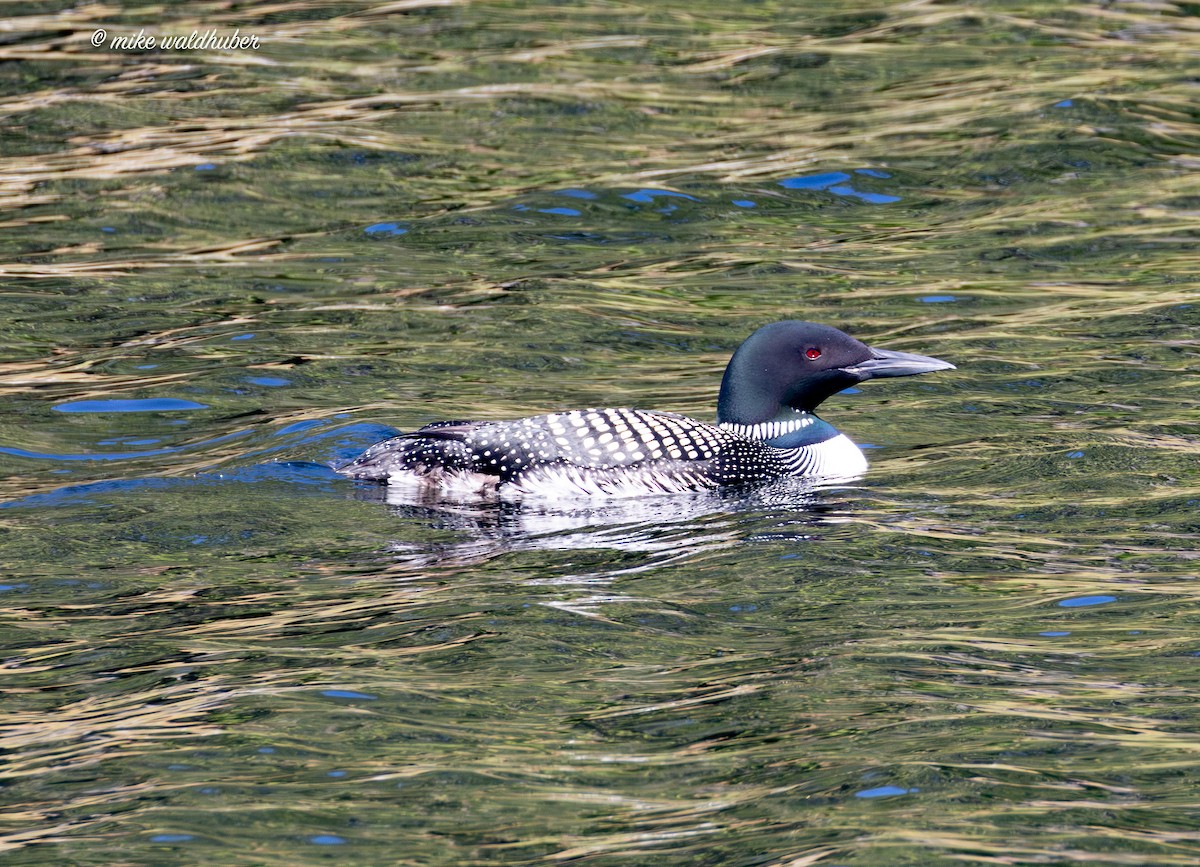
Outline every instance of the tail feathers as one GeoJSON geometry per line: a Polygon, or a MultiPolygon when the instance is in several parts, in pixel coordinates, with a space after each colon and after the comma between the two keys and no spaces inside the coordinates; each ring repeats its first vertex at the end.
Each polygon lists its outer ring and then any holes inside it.
{"type": "Polygon", "coordinates": [[[393,440],[414,440],[418,439],[466,442],[476,423],[471,422],[438,422],[423,427],[416,431],[403,434],[393,440]]]}
{"type": "Polygon", "coordinates": [[[455,420],[453,421],[441,421],[430,423],[413,432],[401,435],[401,437],[408,437],[425,436],[436,437],[443,436],[448,438],[465,439],[468,434],[481,423],[467,420],[455,420]]]}
{"type": "Polygon", "coordinates": [[[470,470],[472,465],[472,450],[467,441],[470,431],[471,422],[439,422],[409,433],[405,433],[375,444],[353,460],[335,468],[336,472],[355,479],[385,482],[394,474],[413,472],[420,474],[470,470]]]}

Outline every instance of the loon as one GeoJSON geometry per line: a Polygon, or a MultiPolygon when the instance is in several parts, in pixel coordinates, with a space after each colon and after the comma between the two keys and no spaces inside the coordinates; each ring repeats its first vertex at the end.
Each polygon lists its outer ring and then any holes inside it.
{"type": "Polygon", "coordinates": [[[415,488],[419,492],[482,496],[500,494],[630,496],[700,490],[791,477],[843,479],[861,476],[868,466],[862,451],[847,437],[813,412],[830,395],[872,378],[905,376],[955,368],[951,363],[931,357],[871,347],[832,326],[791,320],[764,325],[743,342],[729,361],[719,390],[716,425],[672,413],[623,408],[574,410],[507,421],[440,421],[380,442],[335,470],[354,479],[415,488]]]}

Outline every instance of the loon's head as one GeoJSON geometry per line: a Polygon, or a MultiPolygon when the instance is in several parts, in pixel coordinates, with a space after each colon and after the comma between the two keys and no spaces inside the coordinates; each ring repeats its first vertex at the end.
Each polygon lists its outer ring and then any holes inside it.
{"type": "Polygon", "coordinates": [[[955,368],[953,364],[931,357],[871,347],[833,327],[816,323],[789,320],[766,325],[754,332],[734,353],[724,374],[718,401],[718,420],[723,423],[754,424],[770,420],[789,410],[811,412],[830,395],[871,378],[905,376],[955,368]]]}

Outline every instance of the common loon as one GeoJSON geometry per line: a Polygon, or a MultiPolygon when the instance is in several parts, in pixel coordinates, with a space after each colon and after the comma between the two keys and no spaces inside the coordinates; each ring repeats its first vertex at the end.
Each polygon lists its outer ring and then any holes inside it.
{"type": "Polygon", "coordinates": [[[336,471],[356,479],[416,487],[420,491],[462,495],[511,494],[629,496],[697,490],[787,477],[854,478],[868,468],[864,454],[849,438],[813,414],[818,405],[832,394],[872,378],[904,376],[955,368],[953,364],[931,357],[870,347],[832,326],[791,320],[762,326],[740,345],[726,368],[718,396],[716,425],[672,413],[629,409],[584,409],[505,421],[440,421],[377,443],[336,471]]]}

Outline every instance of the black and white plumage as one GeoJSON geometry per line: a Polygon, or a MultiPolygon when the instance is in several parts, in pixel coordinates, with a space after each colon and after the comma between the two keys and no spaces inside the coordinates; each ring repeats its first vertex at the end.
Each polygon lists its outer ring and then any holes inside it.
{"type": "Polygon", "coordinates": [[[827,396],[871,377],[908,375],[952,368],[952,364],[924,356],[871,348],[833,327],[789,320],[760,328],[740,346],[726,369],[718,403],[718,424],[706,423],[675,414],[634,409],[584,409],[506,421],[459,421],[437,422],[376,444],[337,471],[350,477],[454,495],[518,494],[631,496],[696,490],[789,477],[850,478],[861,475],[868,465],[859,447],[812,412],[827,396]]]}

